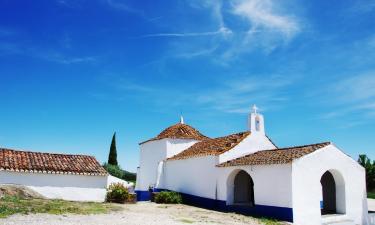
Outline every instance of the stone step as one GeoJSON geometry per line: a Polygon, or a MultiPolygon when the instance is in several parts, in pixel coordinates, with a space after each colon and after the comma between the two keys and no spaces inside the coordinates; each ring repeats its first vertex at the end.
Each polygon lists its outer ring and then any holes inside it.
{"type": "Polygon", "coordinates": [[[324,215],[322,218],[322,225],[356,225],[353,220],[351,220],[345,215],[336,214],[334,215],[324,215]]]}
{"type": "Polygon", "coordinates": [[[357,225],[353,222],[355,221],[349,220],[343,220],[341,221],[332,222],[326,223],[322,223],[322,225],[357,225]]]}

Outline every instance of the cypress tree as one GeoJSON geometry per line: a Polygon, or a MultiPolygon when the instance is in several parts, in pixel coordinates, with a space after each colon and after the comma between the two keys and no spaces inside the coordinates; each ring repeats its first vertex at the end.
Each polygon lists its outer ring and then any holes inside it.
{"type": "Polygon", "coordinates": [[[116,140],[116,131],[113,136],[111,144],[110,149],[108,160],[108,164],[115,165],[117,166],[118,165],[117,158],[116,140]]]}

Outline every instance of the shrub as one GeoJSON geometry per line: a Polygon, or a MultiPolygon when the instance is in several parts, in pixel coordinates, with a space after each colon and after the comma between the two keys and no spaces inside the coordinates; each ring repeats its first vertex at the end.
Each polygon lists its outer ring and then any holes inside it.
{"type": "Polygon", "coordinates": [[[155,197],[155,201],[156,203],[173,204],[181,204],[182,202],[182,198],[180,194],[176,192],[171,192],[163,191],[161,192],[156,194],[155,197]]]}
{"type": "Polygon", "coordinates": [[[115,165],[104,163],[103,167],[105,168],[108,173],[115,177],[122,179],[124,175],[124,173],[120,166],[116,165],[115,165]]]}
{"type": "Polygon", "coordinates": [[[128,196],[129,196],[128,190],[123,184],[119,183],[112,183],[107,190],[106,200],[107,202],[124,203],[128,200],[128,196]]]}

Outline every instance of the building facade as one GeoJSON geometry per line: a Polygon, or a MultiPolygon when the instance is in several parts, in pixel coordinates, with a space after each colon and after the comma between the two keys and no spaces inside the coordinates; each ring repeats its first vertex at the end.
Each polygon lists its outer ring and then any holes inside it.
{"type": "Polygon", "coordinates": [[[54,199],[59,199],[75,201],[91,201],[102,202],[105,200],[106,190],[108,183],[108,175],[105,170],[93,156],[78,155],[55,154],[5,149],[0,149],[0,185],[14,184],[26,186],[47,198],[54,199]]]}
{"type": "Polygon", "coordinates": [[[331,222],[346,221],[350,224],[367,224],[367,203],[365,177],[365,170],[354,160],[345,154],[330,142],[284,148],[278,148],[266,135],[263,116],[254,107],[248,121],[248,131],[217,138],[210,138],[205,136],[191,126],[184,124],[182,119],[179,123],[166,129],[156,137],[147,141],[140,143],[140,166],[137,172],[137,182],[136,189],[138,200],[150,200],[150,191],[170,190],[181,193],[185,203],[218,210],[238,212],[249,215],[271,217],[300,224],[327,224],[331,222]]]}

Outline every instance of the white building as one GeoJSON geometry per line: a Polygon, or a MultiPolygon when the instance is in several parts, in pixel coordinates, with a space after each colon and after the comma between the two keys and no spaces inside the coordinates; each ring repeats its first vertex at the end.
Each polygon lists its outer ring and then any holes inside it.
{"type": "Polygon", "coordinates": [[[93,156],[79,155],[56,154],[13,150],[0,148],[0,184],[11,184],[22,185],[28,187],[47,198],[56,199],[60,199],[76,201],[92,201],[103,202],[105,199],[107,185],[110,177],[105,170],[93,156]]]}
{"type": "Polygon", "coordinates": [[[150,200],[150,188],[154,191],[169,190],[181,193],[185,203],[223,211],[233,211],[250,215],[272,217],[302,225],[328,224],[333,221],[345,221],[349,224],[367,224],[367,209],[365,177],[365,170],[354,160],[345,154],[333,144],[329,142],[285,148],[279,148],[266,136],[263,117],[254,106],[253,111],[249,116],[248,131],[217,138],[208,138],[195,129],[181,121],[165,130],[156,137],[147,141],[140,143],[140,166],[137,172],[137,182],[136,191],[138,200],[150,200]]]}

